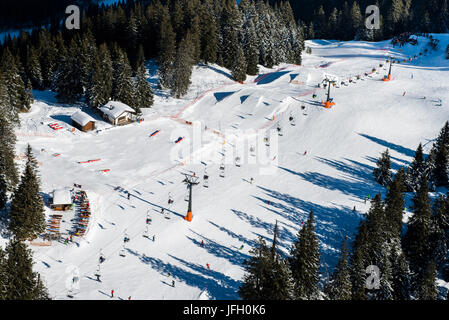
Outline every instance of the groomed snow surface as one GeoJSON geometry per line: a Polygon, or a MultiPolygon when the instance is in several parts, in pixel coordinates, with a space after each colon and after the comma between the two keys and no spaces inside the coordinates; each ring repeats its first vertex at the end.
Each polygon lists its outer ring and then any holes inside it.
{"type": "MultiPolygon", "coordinates": [[[[270,241],[276,219],[279,226],[279,248],[286,254],[310,211],[315,211],[316,229],[321,244],[322,270],[333,271],[345,234],[352,240],[356,226],[370,206],[363,201],[365,196],[385,191],[372,180],[372,170],[381,152],[389,148],[395,170],[411,161],[418,143],[422,142],[426,153],[449,115],[449,60],[444,59],[444,51],[449,41],[449,35],[433,35],[441,40],[438,50],[410,63],[393,64],[392,81],[384,82],[380,79],[387,73],[385,59],[389,55],[404,59],[419,53],[426,45],[427,39],[419,38],[419,45],[391,48],[388,41],[376,43],[361,42],[307,41],[314,53],[303,55],[303,66],[283,65],[271,69],[261,68],[261,76],[248,78],[244,85],[232,82],[229,71],[215,65],[194,67],[191,89],[184,99],[173,99],[165,92],[156,89],[156,68],[149,62],[149,80],[155,88],[154,108],[143,110],[145,121],[115,128],[81,105],[59,105],[51,92],[34,92],[36,100],[29,113],[21,115],[22,126],[18,131],[17,155],[23,154],[27,143],[31,144],[40,166],[43,194],[47,197],[54,190],[79,184],[88,193],[92,214],[89,231],[82,240],[74,236],[74,242],[67,245],[54,241],[51,247],[33,247],[36,271],[40,272],[53,299],[111,299],[110,291],[115,290],[114,299],[230,299],[238,299],[238,291],[244,272],[242,265],[259,235],[270,241]],[[278,148],[271,151],[264,164],[248,154],[249,143],[245,143],[246,153],[234,153],[234,149],[247,138],[255,138],[256,130],[273,130],[272,147],[278,137],[278,148]],[[315,88],[325,73],[343,78],[371,72],[374,66],[379,72],[349,85],[330,89],[336,105],[331,109],[324,109],[319,102],[325,99],[325,89],[315,88]],[[72,131],[70,116],[80,108],[97,120],[97,130],[89,132],[72,131]],[[201,178],[193,191],[193,222],[183,220],[187,210],[186,192],[183,173],[194,173],[201,178]],[[182,154],[182,148],[193,143],[193,130],[185,121],[200,121],[202,145],[194,147],[194,159],[182,154]],[[160,213],[162,207],[166,208],[169,192],[174,200],[170,220],[160,213]],[[107,259],[100,265],[101,283],[96,280],[100,249],[107,259]],[[225,178],[219,177],[223,151],[226,155],[225,178]],[[131,240],[126,244],[125,257],[120,256],[125,232],[131,240]],[[209,178],[209,189],[202,186],[205,164],[209,178]],[[148,227],[149,238],[145,238],[147,211],[153,221],[148,227]],[[289,83],[297,77],[311,80],[304,84],[289,83]],[[234,166],[233,159],[236,154],[241,157],[242,166],[234,166]],[[64,129],[55,131],[47,125],[56,122],[64,129]],[[282,127],[282,137],[276,134],[277,123],[282,127]],[[295,126],[290,124],[289,115],[295,118],[295,126]],[[179,144],[173,142],[180,137],[186,137],[179,144]],[[441,97],[444,106],[435,106],[441,97]],[[92,159],[102,159],[91,163],[81,163],[92,159]],[[67,297],[70,287],[73,298],[67,297]],[[318,99],[311,99],[315,91],[318,99]],[[150,137],[157,129],[161,132],[150,137]]],[[[449,287],[447,283],[439,281],[439,285],[449,287]]]]}

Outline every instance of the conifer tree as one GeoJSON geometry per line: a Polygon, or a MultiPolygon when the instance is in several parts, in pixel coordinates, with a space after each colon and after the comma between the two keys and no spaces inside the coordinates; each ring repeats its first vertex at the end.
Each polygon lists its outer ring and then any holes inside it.
{"type": "Polygon", "coordinates": [[[385,187],[389,185],[391,182],[392,177],[391,170],[390,165],[391,167],[391,162],[388,149],[386,149],[386,151],[381,154],[381,156],[377,162],[377,168],[374,168],[373,173],[375,181],[385,187]]]}
{"type": "Polygon", "coordinates": [[[422,278],[419,280],[417,292],[417,298],[420,300],[437,300],[438,294],[436,283],[436,275],[437,277],[436,265],[432,259],[428,264],[426,268],[422,278]]]}
{"type": "Polygon", "coordinates": [[[27,160],[24,171],[21,178],[21,181],[18,187],[14,192],[12,199],[10,213],[9,212],[10,220],[9,229],[14,233],[15,237],[19,240],[33,239],[45,231],[46,224],[45,223],[44,206],[42,198],[40,194],[40,183],[39,178],[37,175],[37,162],[35,159],[30,145],[28,145],[26,153],[27,160]]]}
{"type": "Polygon", "coordinates": [[[420,143],[416,151],[414,159],[412,163],[407,172],[407,185],[411,191],[415,192],[418,190],[419,184],[422,179],[423,175],[427,174],[427,169],[425,161],[421,143],[420,143]]]}
{"type": "Polygon", "coordinates": [[[320,258],[319,247],[319,243],[315,232],[313,211],[311,209],[308,221],[298,234],[298,238],[295,242],[291,251],[290,266],[294,282],[294,295],[296,299],[304,300],[311,299],[317,299],[319,294],[318,284],[319,278],[319,264],[320,258]]]}
{"type": "Polygon", "coordinates": [[[273,243],[271,249],[268,248],[262,237],[260,236],[256,247],[249,252],[253,256],[244,262],[245,268],[247,272],[244,276],[242,285],[239,289],[239,295],[244,300],[287,300],[292,298],[292,287],[291,274],[287,262],[282,259],[276,249],[276,245],[277,229],[275,228],[273,243]]]}
{"type": "Polygon", "coordinates": [[[30,107],[26,92],[25,85],[19,73],[20,70],[17,64],[16,58],[15,58],[7,47],[3,52],[0,64],[0,73],[2,73],[2,77],[7,89],[8,94],[9,98],[9,105],[13,108],[15,113],[27,111],[30,107]]]}
{"type": "Polygon", "coordinates": [[[392,234],[392,236],[400,237],[402,229],[402,222],[404,210],[405,203],[404,198],[404,187],[403,183],[404,179],[404,172],[402,168],[397,172],[393,180],[390,184],[387,193],[385,201],[385,210],[386,226],[392,234]]]}
{"type": "Polygon", "coordinates": [[[217,22],[213,14],[213,6],[211,0],[206,0],[204,4],[201,8],[201,19],[202,23],[200,24],[201,28],[201,59],[206,63],[213,63],[217,62],[218,40],[218,29],[217,22]]]}
{"type": "Polygon", "coordinates": [[[1,162],[0,160],[0,211],[4,209],[5,209],[8,199],[7,195],[8,187],[6,180],[6,174],[5,165],[2,160],[1,162]]]}
{"type": "Polygon", "coordinates": [[[146,70],[143,62],[139,67],[137,71],[136,80],[135,99],[134,108],[139,112],[141,108],[150,108],[153,103],[153,92],[149,83],[146,78],[146,70]]]}
{"type": "Polygon", "coordinates": [[[173,31],[172,26],[168,17],[163,17],[161,22],[160,29],[159,57],[158,60],[160,68],[159,69],[159,84],[161,88],[170,88],[173,80],[172,76],[173,76],[174,69],[173,65],[175,60],[176,50],[176,46],[175,42],[177,37],[173,31]]]}
{"type": "Polygon", "coordinates": [[[352,295],[352,300],[367,300],[366,287],[366,275],[365,271],[369,264],[367,261],[369,245],[368,241],[368,229],[365,221],[361,221],[356,236],[353,246],[352,254],[350,259],[351,271],[352,295]]]}
{"type": "Polygon", "coordinates": [[[87,55],[82,53],[82,51],[78,43],[73,38],[70,45],[66,57],[62,57],[57,73],[55,86],[58,93],[57,97],[61,102],[68,103],[72,103],[78,100],[83,93],[83,87],[85,79],[85,73],[87,69],[83,63],[86,63],[81,59],[87,55]]]}
{"type": "Polygon", "coordinates": [[[415,275],[415,277],[421,277],[424,272],[428,262],[430,259],[430,250],[431,214],[430,202],[428,194],[427,180],[425,176],[424,176],[421,182],[420,186],[413,199],[413,216],[409,219],[407,231],[403,239],[403,243],[404,251],[409,261],[411,270],[415,275]]]}
{"type": "Polygon", "coordinates": [[[192,56],[194,51],[193,45],[191,41],[190,33],[187,33],[186,37],[180,42],[174,62],[173,67],[173,72],[172,81],[170,84],[171,93],[173,97],[179,98],[186,94],[190,85],[190,80],[192,72],[193,60],[192,56]]]}
{"type": "Polygon", "coordinates": [[[352,285],[350,275],[350,269],[348,261],[349,254],[347,241],[346,236],[341,249],[340,259],[337,264],[336,268],[331,277],[330,283],[326,286],[326,294],[330,300],[350,300],[351,298],[352,285]]]}
{"type": "MultiPolygon", "coordinates": [[[[0,142],[1,140],[0,149],[0,167],[7,186],[7,191],[12,191],[17,184],[19,179],[18,178],[17,168],[14,161],[15,155],[15,149],[16,137],[14,131],[13,125],[7,114],[7,108],[3,106],[0,101],[0,142]]],[[[0,90],[1,92],[2,85],[0,81],[0,90]]],[[[1,93],[0,98],[1,100],[1,93]]]]}
{"type": "Polygon", "coordinates": [[[247,27],[246,33],[245,46],[244,45],[245,51],[245,55],[247,63],[246,73],[250,75],[257,75],[259,71],[258,65],[259,59],[259,54],[254,23],[250,20],[247,27]]]}
{"type": "Polygon", "coordinates": [[[234,62],[232,68],[232,76],[234,80],[240,82],[244,82],[246,79],[246,73],[247,67],[245,57],[242,48],[238,47],[235,56],[233,60],[234,62]]]}
{"type": "Polygon", "coordinates": [[[34,88],[38,90],[42,90],[43,88],[43,80],[40,63],[38,55],[35,48],[31,46],[29,55],[27,59],[27,64],[26,68],[27,70],[27,74],[30,80],[33,87],[34,88]]]}
{"type": "Polygon", "coordinates": [[[0,298],[7,300],[48,300],[49,296],[47,291],[42,282],[38,274],[32,270],[33,263],[31,251],[28,249],[24,243],[16,239],[12,239],[7,245],[5,251],[7,257],[3,259],[3,268],[0,267],[0,271],[2,268],[7,279],[3,279],[4,283],[4,287],[0,288],[0,298]]]}

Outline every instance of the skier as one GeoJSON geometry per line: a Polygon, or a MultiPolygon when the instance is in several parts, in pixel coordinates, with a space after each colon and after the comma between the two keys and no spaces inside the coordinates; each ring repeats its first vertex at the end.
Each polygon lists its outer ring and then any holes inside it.
{"type": "Polygon", "coordinates": [[[111,290],[111,298],[115,297],[114,296],[114,290],[111,290]]]}
{"type": "Polygon", "coordinates": [[[70,242],[73,242],[73,238],[71,234],[70,237],[70,242]]]}
{"type": "Polygon", "coordinates": [[[67,237],[64,242],[67,246],[69,239],[67,237]]]}
{"type": "Polygon", "coordinates": [[[356,209],[356,206],[354,206],[353,210],[355,213],[356,209]]]}
{"type": "Polygon", "coordinates": [[[155,235],[153,235],[152,240],[154,243],[155,241],[155,235]]]}
{"type": "Polygon", "coordinates": [[[100,278],[100,274],[97,273],[95,276],[97,277],[97,281],[100,282],[101,282],[100,278]]]}
{"type": "Polygon", "coordinates": [[[305,151],[303,155],[305,156],[307,153],[307,151],[305,151]]]}
{"type": "Polygon", "coordinates": [[[252,176],[250,179],[250,183],[253,184],[254,180],[254,178],[252,176]]]}
{"type": "Polygon", "coordinates": [[[172,280],[172,287],[175,287],[175,282],[176,281],[172,280]]]}
{"type": "Polygon", "coordinates": [[[202,239],[200,246],[203,247],[204,245],[204,241],[202,239]]]}
{"type": "Polygon", "coordinates": [[[403,93],[403,96],[405,96],[406,92],[405,90],[403,93]]]}
{"type": "Polygon", "coordinates": [[[210,265],[207,263],[206,265],[209,270],[210,270],[210,265]]]}
{"type": "Polygon", "coordinates": [[[316,99],[317,95],[314,93],[312,96],[313,99],[316,99]]]}
{"type": "Polygon", "coordinates": [[[164,214],[164,208],[161,209],[161,214],[164,214]]]}
{"type": "Polygon", "coordinates": [[[128,191],[127,198],[129,201],[130,199],[130,193],[128,191]]]}
{"type": "Polygon", "coordinates": [[[244,246],[245,245],[240,245],[242,246],[238,249],[241,250],[242,250],[244,246]]]}

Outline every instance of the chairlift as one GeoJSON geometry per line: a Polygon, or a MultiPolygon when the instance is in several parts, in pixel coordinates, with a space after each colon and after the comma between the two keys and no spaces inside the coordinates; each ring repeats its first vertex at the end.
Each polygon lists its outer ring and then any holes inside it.
{"type": "Polygon", "coordinates": [[[125,257],[126,255],[125,251],[125,247],[124,244],[122,248],[119,252],[119,254],[121,257],[125,257]]]}

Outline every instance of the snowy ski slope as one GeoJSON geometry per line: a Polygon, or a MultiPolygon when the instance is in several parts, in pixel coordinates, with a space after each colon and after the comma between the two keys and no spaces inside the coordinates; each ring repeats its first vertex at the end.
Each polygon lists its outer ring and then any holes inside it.
{"type": "MultiPolygon", "coordinates": [[[[78,105],[59,105],[51,92],[35,92],[35,101],[30,112],[21,116],[22,126],[18,131],[17,154],[23,153],[27,142],[31,144],[39,163],[44,195],[48,196],[53,190],[80,184],[86,190],[92,205],[92,219],[87,236],[67,245],[55,241],[51,247],[33,247],[36,271],[41,273],[54,299],[68,299],[67,294],[74,275],[80,274],[73,290],[74,299],[110,299],[111,289],[115,290],[114,299],[215,299],[238,299],[237,291],[244,273],[242,263],[259,235],[270,241],[275,221],[279,223],[279,247],[287,253],[309,211],[314,210],[322,254],[322,269],[332,270],[338,258],[339,248],[346,234],[352,239],[355,228],[368,207],[362,199],[383,190],[372,179],[372,170],[380,153],[389,147],[394,170],[410,161],[419,142],[423,142],[426,153],[449,115],[449,60],[444,59],[444,50],[449,42],[449,35],[434,35],[441,40],[438,50],[415,61],[393,65],[392,82],[380,81],[386,73],[385,58],[390,54],[403,59],[418,54],[427,43],[426,38],[419,38],[419,45],[391,48],[388,41],[376,43],[360,42],[306,41],[313,51],[312,55],[303,54],[303,66],[283,65],[271,69],[261,68],[259,77],[251,77],[243,84],[232,82],[229,71],[215,65],[195,67],[189,94],[183,99],[173,99],[165,92],[156,90],[155,107],[144,111],[145,121],[115,128],[97,118],[100,132],[71,132],[70,115],[82,107],[78,105]],[[248,153],[249,144],[245,143],[246,152],[237,153],[242,159],[241,168],[233,165],[235,147],[249,138],[256,139],[257,130],[274,130],[272,145],[278,140],[278,147],[261,164],[248,153]],[[379,72],[349,85],[330,89],[336,105],[331,109],[324,109],[318,102],[325,99],[325,90],[315,87],[327,73],[344,79],[371,71],[374,66],[379,72]],[[182,220],[187,211],[186,186],[182,183],[185,172],[195,172],[201,183],[193,189],[193,222],[182,220]],[[179,155],[181,149],[192,144],[192,128],[184,121],[201,122],[202,146],[195,141],[194,158],[179,155]],[[107,259],[101,265],[101,284],[95,279],[100,249],[107,259]],[[174,198],[169,220],[160,213],[162,207],[167,208],[168,193],[174,198]],[[150,239],[143,237],[147,212],[151,215],[150,239]],[[125,257],[120,256],[125,230],[129,238],[125,257]],[[223,151],[226,156],[225,178],[219,177],[223,151]],[[204,188],[202,179],[206,163],[210,188],[204,188]],[[56,122],[64,127],[54,132],[47,124],[56,122]],[[279,122],[284,136],[277,136],[275,129],[279,122]],[[308,79],[309,83],[295,84],[290,80],[308,79]],[[102,159],[88,164],[78,164],[89,159],[102,159]],[[295,127],[289,124],[289,115],[295,118],[295,127]],[[186,137],[180,144],[173,144],[178,137],[186,137]],[[443,100],[443,107],[435,106],[438,98],[443,100]],[[149,137],[157,129],[161,133],[149,137]],[[114,190],[119,185],[124,191],[114,190]],[[129,201],[126,191],[132,194],[129,201]],[[315,91],[317,99],[311,99],[315,91]]],[[[156,83],[155,67],[149,64],[149,82],[156,83]]]]}

